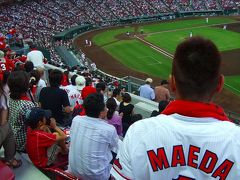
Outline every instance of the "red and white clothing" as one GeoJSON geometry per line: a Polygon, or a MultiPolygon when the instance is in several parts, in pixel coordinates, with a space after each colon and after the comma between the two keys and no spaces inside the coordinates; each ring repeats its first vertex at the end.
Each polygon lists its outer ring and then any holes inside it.
{"type": "Polygon", "coordinates": [[[82,94],[82,98],[83,100],[90,94],[96,93],[96,88],[95,88],[91,86],[85,86],[82,91],[81,96],[82,94]]]}
{"type": "Polygon", "coordinates": [[[0,41],[0,49],[2,49],[2,50],[6,48],[6,43],[4,41],[0,41]]]}
{"type": "Polygon", "coordinates": [[[202,179],[225,179],[229,180],[236,179],[240,179],[240,155],[239,157],[240,142],[239,138],[240,134],[240,128],[233,123],[229,122],[222,109],[214,104],[209,104],[181,101],[177,101],[169,104],[165,111],[161,115],[136,122],[129,129],[124,139],[123,144],[118,153],[117,158],[114,163],[111,173],[116,179],[135,179],[140,180],[151,179],[166,180],[179,179],[183,180],[202,179]],[[180,106],[178,111],[176,106],[180,106]],[[188,112],[191,116],[187,116],[188,112]]]}
{"type": "Polygon", "coordinates": [[[3,61],[2,59],[0,62],[0,70],[3,71],[7,71],[5,70],[9,71],[12,71],[13,70],[15,66],[13,62],[9,59],[5,57],[3,61]]]}
{"type": "Polygon", "coordinates": [[[81,92],[78,90],[77,90],[76,86],[72,85],[67,85],[69,86],[61,86],[60,88],[66,91],[68,95],[70,106],[73,107],[77,104],[75,103],[78,102],[78,104],[82,104],[83,102],[83,101],[81,97],[81,92]]]}
{"type": "Polygon", "coordinates": [[[56,144],[56,134],[48,133],[43,131],[37,130],[33,130],[30,128],[28,128],[27,132],[27,136],[26,149],[29,156],[29,157],[35,166],[40,167],[46,167],[48,162],[47,151],[47,149],[53,145],[55,142],[56,144]]]}

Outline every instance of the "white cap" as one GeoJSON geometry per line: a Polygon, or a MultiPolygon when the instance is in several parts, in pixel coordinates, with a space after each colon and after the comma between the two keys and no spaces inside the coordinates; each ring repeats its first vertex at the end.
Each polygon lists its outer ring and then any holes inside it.
{"type": "Polygon", "coordinates": [[[81,90],[85,87],[85,83],[86,81],[84,77],[82,76],[78,76],[75,80],[76,85],[77,89],[77,90],[81,90]]]}
{"type": "Polygon", "coordinates": [[[154,81],[150,78],[148,78],[144,81],[147,82],[152,83],[154,81]]]}

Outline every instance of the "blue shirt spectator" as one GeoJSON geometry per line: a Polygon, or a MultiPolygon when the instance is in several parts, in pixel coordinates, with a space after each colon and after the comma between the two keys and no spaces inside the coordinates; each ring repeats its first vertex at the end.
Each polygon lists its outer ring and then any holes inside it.
{"type": "Polygon", "coordinates": [[[141,86],[140,86],[139,90],[140,92],[140,96],[146,98],[150,100],[154,100],[155,99],[155,95],[154,91],[151,87],[150,84],[151,84],[153,80],[151,78],[147,78],[145,82],[147,83],[145,84],[141,86]]]}

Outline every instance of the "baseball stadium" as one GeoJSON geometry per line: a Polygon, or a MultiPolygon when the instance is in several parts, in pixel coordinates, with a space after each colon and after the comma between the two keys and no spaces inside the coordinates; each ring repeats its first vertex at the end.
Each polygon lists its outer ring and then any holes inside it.
{"type": "Polygon", "coordinates": [[[240,119],[240,0],[70,0],[0,0],[0,119],[0,179],[6,180],[51,179],[64,180],[87,179],[91,180],[124,179],[162,179],[166,180],[221,179],[235,180],[240,178],[238,153],[240,141],[236,139],[240,133],[238,129],[240,119]],[[180,66],[181,57],[186,64],[180,66]],[[192,80],[203,84],[193,85],[192,80]],[[188,71],[186,66],[195,71],[188,71]],[[184,86],[187,93],[182,93],[184,86]],[[199,58],[207,58],[200,62],[199,58]]]}

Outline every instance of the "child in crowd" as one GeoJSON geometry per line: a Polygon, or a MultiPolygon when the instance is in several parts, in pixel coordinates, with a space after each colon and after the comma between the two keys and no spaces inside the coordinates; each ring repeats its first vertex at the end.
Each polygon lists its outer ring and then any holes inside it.
{"type": "Polygon", "coordinates": [[[29,156],[35,166],[40,167],[44,167],[49,166],[55,162],[57,158],[57,156],[60,152],[63,154],[67,154],[68,150],[65,143],[66,136],[64,132],[58,127],[56,126],[56,122],[54,118],[50,118],[50,111],[47,111],[40,108],[34,108],[31,110],[27,111],[26,116],[27,120],[27,124],[30,126],[27,131],[27,138],[26,149],[29,156]],[[50,132],[49,127],[55,131],[56,132],[52,133],[50,132]]]}
{"type": "Polygon", "coordinates": [[[116,110],[117,108],[117,104],[114,98],[109,98],[106,103],[107,109],[108,107],[107,117],[108,123],[113,125],[116,129],[118,135],[121,136],[122,136],[122,114],[123,116],[122,112],[120,115],[116,110]]]}

